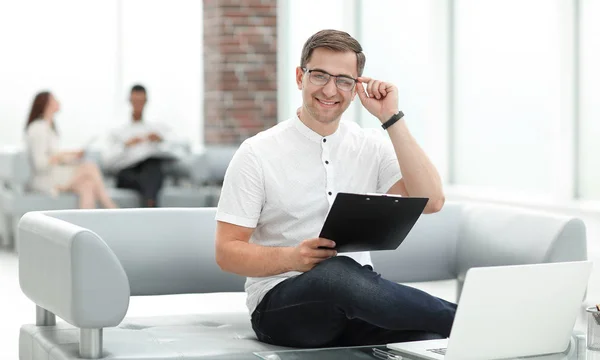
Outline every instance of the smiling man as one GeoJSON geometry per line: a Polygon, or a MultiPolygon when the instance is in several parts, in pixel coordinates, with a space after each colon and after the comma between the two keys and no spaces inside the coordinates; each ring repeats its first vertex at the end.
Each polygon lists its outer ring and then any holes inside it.
{"type": "Polygon", "coordinates": [[[245,141],[234,156],[227,171],[217,212],[216,256],[218,264],[223,270],[248,277],[245,288],[254,331],[261,341],[283,346],[314,347],[378,344],[449,336],[457,306],[416,289],[383,279],[373,268],[369,252],[336,255],[333,241],[317,237],[337,192],[365,193],[376,192],[429,198],[425,213],[440,211],[444,201],[440,178],[437,171],[410,133],[399,107],[397,89],[393,84],[362,76],[366,59],[360,44],[347,33],[326,29],[310,37],[304,45],[300,65],[296,70],[296,82],[304,100],[297,115],[245,141]],[[341,122],[341,116],[357,95],[365,108],[381,121],[388,134],[388,139],[348,122],[341,122]]]}

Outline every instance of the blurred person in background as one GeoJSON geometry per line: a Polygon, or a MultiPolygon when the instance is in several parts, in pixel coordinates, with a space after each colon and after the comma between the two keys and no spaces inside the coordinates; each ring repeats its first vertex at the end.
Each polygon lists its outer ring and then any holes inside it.
{"type": "Polygon", "coordinates": [[[39,93],[35,96],[25,128],[25,141],[29,159],[32,166],[32,176],[29,186],[32,190],[44,192],[55,195],[61,192],[73,192],[79,196],[79,207],[83,209],[95,208],[97,199],[104,208],[116,208],[117,206],[109,196],[104,185],[102,176],[96,164],[82,161],[85,151],[59,151],[59,138],[54,119],[55,114],[60,110],[60,104],[50,92],[45,91],[39,93]]]}
{"type": "Polygon", "coordinates": [[[164,182],[163,163],[172,160],[161,147],[173,139],[170,129],[164,124],[147,122],[144,116],[144,108],[147,102],[147,91],[142,85],[134,85],[131,90],[129,101],[132,107],[131,119],[129,123],[112,131],[109,135],[107,152],[104,157],[106,167],[117,174],[117,187],[137,191],[142,197],[143,207],[154,207],[158,206],[157,198],[164,182]]]}

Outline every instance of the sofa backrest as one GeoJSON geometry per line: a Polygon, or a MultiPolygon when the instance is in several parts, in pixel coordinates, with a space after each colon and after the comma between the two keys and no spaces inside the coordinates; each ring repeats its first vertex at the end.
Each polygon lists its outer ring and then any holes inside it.
{"type": "MultiPolygon", "coordinates": [[[[463,280],[465,272],[471,267],[581,260],[586,258],[585,226],[580,219],[518,208],[488,205],[448,202],[439,213],[422,216],[403,243],[394,251],[371,252],[375,269],[387,279],[398,282],[408,282],[456,279],[463,280]]],[[[169,208],[163,209],[133,209],[80,211],[72,210],[47,212],[48,215],[88,229],[100,236],[120,261],[129,279],[132,295],[154,295],[163,294],[243,291],[244,277],[223,272],[216,263],[215,254],[216,208],[169,208]]]]}
{"type": "Polygon", "coordinates": [[[439,213],[431,214],[423,214],[419,219],[407,237],[397,249],[392,251],[376,251],[371,253],[375,270],[383,275],[386,279],[397,282],[411,282],[441,280],[452,279],[456,278],[456,250],[461,222],[462,204],[447,202],[439,213]]]}
{"type": "Polygon", "coordinates": [[[203,154],[204,156],[204,163],[206,167],[201,175],[203,182],[213,185],[222,185],[226,171],[229,164],[239,146],[235,145],[212,145],[206,147],[203,154]]]}
{"type": "MultiPolygon", "coordinates": [[[[156,211],[142,209],[109,211],[55,211],[47,214],[93,231],[105,241],[120,261],[129,279],[132,295],[147,295],[206,292],[232,292],[243,291],[244,277],[223,272],[216,263],[214,239],[216,229],[215,208],[195,208],[189,209],[163,209],[156,211]]],[[[456,245],[461,213],[461,205],[448,203],[440,213],[422,216],[405,241],[394,251],[372,252],[375,269],[390,280],[400,282],[450,279],[456,277],[456,245]]]]}

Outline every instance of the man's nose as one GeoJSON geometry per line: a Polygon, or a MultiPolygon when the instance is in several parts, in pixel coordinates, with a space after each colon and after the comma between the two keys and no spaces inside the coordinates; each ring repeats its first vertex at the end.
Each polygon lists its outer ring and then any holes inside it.
{"type": "Polygon", "coordinates": [[[337,88],[335,84],[335,80],[336,79],[332,78],[328,81],[328,83],[324,85],[323,89],[323,93],[328,97],[332,97],[336,95],[337,91],[337,88]]]}

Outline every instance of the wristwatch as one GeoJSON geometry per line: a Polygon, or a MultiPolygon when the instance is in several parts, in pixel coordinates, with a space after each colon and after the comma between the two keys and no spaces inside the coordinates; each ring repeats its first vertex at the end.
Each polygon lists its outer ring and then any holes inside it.
{"type": "Polygon", "coordinates": [[[384,130],[388,128],[399,120],[404,116],[404,112],[400,111],[399,112],[395,114],[388,120],[384,123],[383,122],[382,127],[384,130]]]}

